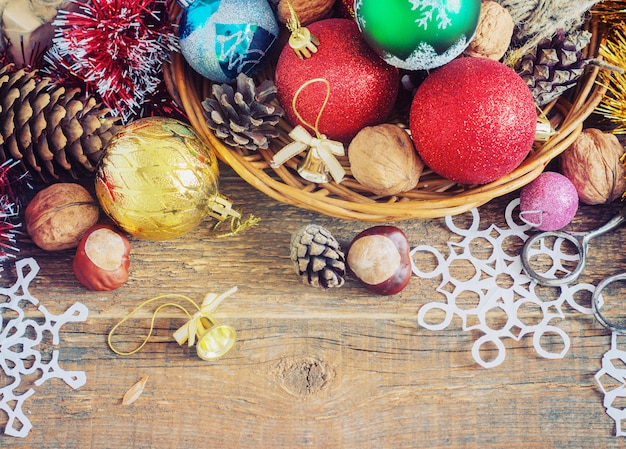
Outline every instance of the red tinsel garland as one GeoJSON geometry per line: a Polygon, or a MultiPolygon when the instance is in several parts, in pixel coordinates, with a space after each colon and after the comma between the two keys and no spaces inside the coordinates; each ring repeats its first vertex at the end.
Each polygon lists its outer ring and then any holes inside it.
{"type": "Polygon", "coordinates": [[[13,168],[20,163],[20,161],[7,160],[0,165],[0,262],[9,257],[15,257],[14,253],[20,251],[16,244],[16,235],[21,224],[15,222],[19,216],[20,202],[14,188],[16,182],[26,179],[24,174],[17,175],[13,168]]]}
{"type": "Polygon", "coordinates": [[[85,83],[88,93],[98,95],[107,106],[124,120],[128,121],[141,110],[143,102],[157,91],[161,83],[162,64],[169,59],[170,52],[177,49],[177,40],[168,16],[166,0],[102,0],[80,1],[76,0],[72,9],[61,10],[53,24],[56,28],[55,39],[45,58],[50,67],[44,69],[65,84],[72,84],[68,78],[73,76],[85,83]]]}

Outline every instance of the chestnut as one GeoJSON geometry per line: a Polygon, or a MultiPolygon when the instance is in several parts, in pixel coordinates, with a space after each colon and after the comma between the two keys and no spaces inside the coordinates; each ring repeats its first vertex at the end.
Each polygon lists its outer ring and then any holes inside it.
{"type": "Polygon", "coordinates": [[[96,224],[90,228],[80,240],[72,265],[75,277],[82,285],[91,290],[98,291],[108,291],[116,289],[125,284],[129,276],[130,256],[130,244],[126,236],[109,224],[96,224]]]}
{"type": "Polygon", "coordinates": [[[358,234],[352,241],[348,249],[347,258],[348,267],[351,273],[364,283],[367,289],[379,295],[391,295],[401,292],[408,284],[412,274],[412,268],[409,243],[405,233],[395,226],[379,225],[365,230],[358,234]]]}

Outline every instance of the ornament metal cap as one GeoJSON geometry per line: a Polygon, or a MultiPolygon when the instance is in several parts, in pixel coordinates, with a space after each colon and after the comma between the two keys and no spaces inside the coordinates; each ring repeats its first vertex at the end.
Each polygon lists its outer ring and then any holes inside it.
{"type": "Polygon", "coordinates": [[[292,31],[289,40],[289,44],[299,59],[306,59],[311,57],[313,53],[316,53],[319,45],[319,40],[313,35],[310,32],[305,26],[292,31]]]}
{"type": "Polygon", "coordinates": [[[546,142],[553,136],[557,133],[544,111],[537,107],[538,113],[537,118],[535,139],[542,142],[546,142]]]}
{"type": "Polygon", "coordinates": [[[542,142],[547,142],[556,132],[551,125],[549,121],[545,121],[538,117],[536,128],[536,132],[535,139],[542,142]]]}
{"type": "Polygon", "coordinates": [[[320,42],[306,27],[302,27],[296,12],[289,0],[287,0],[290,16],[286,24],[287,29],[291,32],[291,34],[288,42],[290,47],[292,48],[299,59],[305,59],[309,58],[316,52],[320,42]]]}

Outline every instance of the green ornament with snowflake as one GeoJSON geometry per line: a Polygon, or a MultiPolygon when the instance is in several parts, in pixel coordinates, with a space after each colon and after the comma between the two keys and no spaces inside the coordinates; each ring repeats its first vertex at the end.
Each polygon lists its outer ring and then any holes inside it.
{"type": "Polygon", "coordinates": [[[479,20],[481,0],[388,0],[384,2],[377,0],[356,0],[354,6],[356,20],[363,37],[378,55],[389,64],[405,70],[428,70],[444,65],[462,53],[468,45],[473,37],[479,20]]]}

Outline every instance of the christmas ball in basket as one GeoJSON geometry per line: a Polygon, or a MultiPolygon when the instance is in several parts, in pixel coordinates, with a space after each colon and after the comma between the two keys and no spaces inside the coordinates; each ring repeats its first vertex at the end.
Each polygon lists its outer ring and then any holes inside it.
{"type": "Polygon", "coordinates": [[[579,198],[575,187],[567,177],[557,172],[545,171],[531,182],[523,187],[520,192],[520,217],[524,222],[533,226],[542,231],[553,231],[561,229],[570,223],[578,210],[579,198]]]}
{"type": "Polygon", "coordinates": [[[467,57],[457,59],[433,71],[415,92],[410,113],[410,127],[416,149],[428,167],[443,177],[464,184],[484,184],[495,180],[509,173],[520,165],[531,149],[535,138],[537,123],[536,106],[529,89],[519,75],[502,63],[487,58],[467,57]]]}
{"type": "Polygon", "coordinates": [[[275,69],[275,81],[278,99],[285,111],[285,115],[292,125],[310,126],[315,123],[319,132],[330,139],[347,142],[362,128],[385,121],[393,108],[399,86],[399,70],[379,59],[363,39],[356,24],[350,19],[333,18],[317,21],[307,26],[310,33],[318,39],[319,45],[316,53],[310,58],[300,59],[288,44],[281,52],[275,69]]]}
{"type": "Polygon", "coordinates": [[[209,213],[217,195],[219,171],[216,156],[190,126],[174,119],[162,117],[151,117],[134,121],[124,127],[108,144],[96,172],[95,181],[96,195],[104,212],[121,228],[135,237],[151,240],[164,240],[179,237],[197,227],[209,213]]]}
{"type": "Polygon", "coordinates": [[[186,5],[180,19],[178,31],[181,52],[191,67],[204,77],[217,82],[232,82],[239,73],[252,74],[263,65],[279,34],[279,28],[272,9],[266,0],[188,0],[181,3],[186,5]]]}
{"type": "MultiPolygon", "coordinates": [[[[333,138],[330,133],[352,127],[350,134],[335,139],[347,146],[356,133],[372,123],[355,124],[354,117],[362,113],[369,103],[355,98],[370,90],[385,98],[379,102],[379,111],[386,107],[391,96],[398,96],[398,86],[381,90],[380,77],[369,77],[365,87],[353,81],[364,74],[355,64],[347,63],[357,52],[345,50],[353,35],[349,28],[356,25],[355,19],[323,19],[306,25],[311,34],[320,38],[317,50],[306,60],[299,59],[293,50],[286,47],[278,58],[278,63],[259,73],[258,83],[274,80],[280,105],[285,109],[285,115],[275,127],[280,137],[270,138],[268,147],[244,148],[226,143],[208,122],[202,104],[213,83],[199,78],[185,66],[183,58],[173,57],[176,82],[180,89],[183,104],[191,122],[214,147],[220,158],[252,186],[278,201],[339,218],[383,222],[420,218],[431,218],[460,214],[525,185],[538,176],[549,162],[566,148],[581,131],[583,121],[589,116],[600,101],[606,88],[595,82],[599,69],[587,65],[576,90],[542,109],[540,121],[550,129],[535,138],[538,120],[535,105],[526,109],[528,88],[515,105],[514,117],[519,117],[521,108],[525,113],[510,137],[520,138],[518,152],[526,155],[513,171],[492,181],[481,179],[455,180],[435,171],[434,167],[426,166],[414,189],[387,196],[382,196],[366,188],[353,175],[348,158],[338,153],[338,165],[345,170],[342,176],[326,177],[322,180],[304,177],[301,169],[314,148],[309,145],[295,156],[279,158],[285,149],[299,143],[292,135],[297,128],[308,127],[301,120],[307,107],[307,124],[319,125],[316,135],[318,141],[333,138]],[[324,56],[328,41],[315,28],[336,20],[347,22],[329,43],[341,42],[340,49],[324,56]],[[348,90],[352,96],[341,97],[340,104],[331,104],[335,94],[348,90]],[[292,60],[280,67],[280,60],[283,56],[292,60]],[[306,74],[294,76],[302,65],[306,74]],[[292,94],[280,98],[289,88],[292,94]],[[322,91],[313,95],[313,86],[322,91]],[[334,78],[339,89],[334,89],[334,78]]],[[[506,133],[497,127],[506,123],[504,109],[490,105],[497,116],[481,124],[456,109],[465,101],[464,94],[457,92],[454,101],[434,114],[430,140],[440,142],[438,120],[458,120],[455,126],[447,129],[446,133],[465,132],[466,126],[484,137],[492,133],[499,138],[506,133]]],[[[378,122],[406,125],[415,135],[413,121],[428,114],[407,114],[414,91],[412,87],[402,91],[406,95],[393,102],[392,112],[375,117],[378,122]]],[[[497,144],[480,147],[489,160],[489,167],[482,165],[478,171],[482,176],[488,171],[509,171],[508,158],[499,153],[490,157],[497,144]]],[[[386,63],[372,48],[359,30],[359,46],[364,43],[369,52],[366,60],[379,62],[399,73],[400,68],[386,63]]],[[[419,83],[447,65],[466,58],[460,57],[432,70],[412,72],[419,83]]],[[[409,3],[440,12],[445,2],[422,2],[417,0],[409,3]]],[[[495,88],[506,93],[510,84],[491,81],[495,88]]],[[[450,97],[455,89],[449,86],[441,95],[450,97]]],[[[514,149],[510,141],[502,147],[505,151],[514,149]]],[[[593,45],[588,57],[597,54],[597,46],[593,45]]],[[[464,165],[458,160],[445,165],[464,165]]],[[[476,92],[466,99],[482,97],[476,92]]],[[[437,93],[429,102],[433,103],[439,99],[437,93]]],[[[350,2],[341,0],[342,5],[350,6],[350,2]]],[[[489,101],[483,101],[481,107],[489,105],[489,101]]],[[[368,115],[375,115],[370,108],[368,115]]]]}
{"type": "Polygon", "coordinates": [[[438,67],[452,60],[465,50],[474,35],[480,14],[481,0],[388,0],[384,1],[374,0],[355,0],[354,5],[354,14],[359,27],[365,39],[380,56],[389,64],[408,70],[424,70],[438,67]]]}

